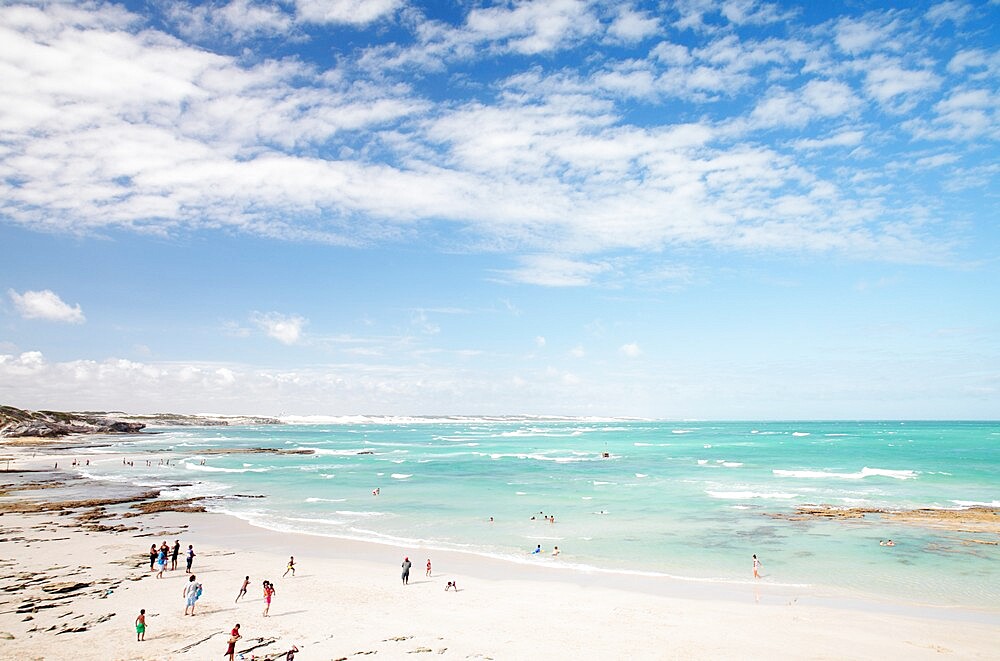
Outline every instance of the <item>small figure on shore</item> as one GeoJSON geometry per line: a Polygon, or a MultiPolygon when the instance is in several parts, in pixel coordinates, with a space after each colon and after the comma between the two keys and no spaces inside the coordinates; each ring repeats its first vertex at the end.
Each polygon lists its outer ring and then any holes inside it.
{"type": "Polygon", "coordinates": [[[276,593],[273,585],[269,581],[265,580],[263,583],[263,593],[265,601],[265,608],[263,612],[263,616],[269,616],[269,609],[271,604],[272,598],[276,593]]]}
{"type": "Polygon", "coordinates": [[[196,602],[200,596],[202,591],[202,587],[201,584],[196,582],[196,576],[192,574],[189,579],[189,583],[184,587],[184,596],[186,600],[186,605],[184,615],[194,615],[196,602]]]}
{"type": "Polygon", "coordinates": [[[401,576],[403,585],[407,585],[408,583],[410,569],[412,565],[408,557],[405,557],[403,562],[401,566],[402,568],[402,572],[401,576]]]}
{"type": "Polygon", "coordinates": [[[193,549],[193,545],[189,545],[186,554],[186,573],[191,573],[191,570],[195,553],[193,549]]]}
{"type": "Polygon", "coordinates": [[[761,564],[755,553],[752,558],[753,561],[753,576],[758,579],[761,578],[759,571],[761,567],[761,564]]]}
{"type": "Polygon", "coordinates": [[[246,595],[248,586],[250,582],[249,576],[246,576],[234,603],[238,602],[239,598],[246,595]]]}
{"type": "Polygon", "coordinates": [[[150,571],[153,571],[156,560],[158,556],[158,551],[156,545],[152,544],[149,552],[150,566],[150,571]]]}
{"type": "Polygon", "coordinates": [[[445,588],[445,591],[448,591],[450,589],[455,589],[453,590],[457,592],[457,582],[453,581],[448,581],[445,588]]]}
{"type": "Polygon", "coordinates": [[[139,614],[136,619],[135,624],[137,635],[137,642],[144,641],[144,636],[146,628],[145,609],[141,609],[139,614]]]}
{"type": "Polygon", "coordinates": [[[431,561],[432,560],[428,559],[426,565],[426,569],[425,576],[431,577],[432,573],[432,566],[431,561]]]}
{"type": "Polygon", "coordinates": [[[294,556],[291,556],[288,562],[285,573],[283,575],[284,578],[290,571],[294,578],[295,572],[295,565],[294,556]]]}
{"type": "Polygon", "coordinates": [[[558,546],[555,546],[552,554],[553,556],[557,556],[560,555],[560,551],[558,546]]]}
{"type": "Polygon", "coordinates": [[[171,567],[171,571],[176,570],[177,566],[178,558],[181,545],[179,540],[175,540],[175,543],[172,548],[171,567]]]}
{"type": "Polygon", "coordinates": [[[297,646],[293,645],[291,649],[286,652],[285,657],[285,661],[294,661],[294,657],[298,650],[297,646]]]}
{"type": "Polygon", "coordinates": [[[156,577],[159,579],[163,577],[163,573],[166,567],[166,554],[165,541],[163,546],[159,549],[157,556],[157,565],[159,570],[156,577]]]}
{"type": "Polygon", "coordinates": [[[236,643],[241,637],[239,630],[241,625],[237,623],[231,632],[231,635],[228,641],[227,651],[223,655],[228,657],[229,661],[235,661],[235,647],[236,643]]]}

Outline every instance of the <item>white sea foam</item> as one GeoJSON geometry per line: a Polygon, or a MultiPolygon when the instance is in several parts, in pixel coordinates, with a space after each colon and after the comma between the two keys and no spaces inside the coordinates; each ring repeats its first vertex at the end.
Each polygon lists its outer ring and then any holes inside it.
{"type": "Polygon", "coordinates": [[[794,437],[803,437],[810,436],[811,434],[807,432],[793,432],[792,435],[794,437]]]}
{"type": "Polygon", "coordinates": [[[596,480],[591,483],[595,486],[606,485],[611,485],[615,484],[614,482],[604,481],[596,481],[596,480]]]}
{"type": "Polygon", "coordinates": [[[1000,500],[994,500],[989,502],[981,501],[952,500],[951,502],[963,508],[970,507],[991,507],[995,508],[1000,507],[1000,500]]]}
{"type": "Polygon", "coordinates": [[[228,468],[197,464],[193,464],[186,461],[182,463],[185,469],[206,472],[235,473],[245,473],[249,472],[256,473],[270,472],[271,468],[228,468]]]}
{"type": "Polygon", "coordinates": [[[342,456],[367,455],[375,455],[382,454],[376,452],[369,448],[343,449],[315,448],[313,452],[317,455],[342,456]]]}
{"type": "Polygon", "coordinates": [[[789,499],[796,498],[797,494],[790,493],[770,492],[736,491],[716,491],[708,490],[705,492],[713,498],[724,499],[750,499],[754,498],[767,499],[789,499]]]}
{"type": "Polygon", "coordinates": [[[344,502],[348,499],[344,498],[336,499],[331,499],[315,497],[309,497],[304,500],[307,502],[344,502]]]}
{"type": "Polygon", "coordinates": [[[410,474],[392,473],[391,476],[394,479],[400,480],[404,480],[413,476],[414,475],[410,474]]]}
{"type": "Polygon", "coordinates": [[[643,478],[648,477],[648,474],[636,473],[635,472],[635,477],[638,478],[643,478]]]}
{"type": "Polygon", "coordinates": [[[708,464],[708,460],[704,459],[700,459],[698,460],[697,461],[698,465],[704,465],[708,464]]]}
{"type": "Polygon", "coordinates": [[[917,472],[912,470],[896,470],[878,469],[865,467],[860,471],[853,473],[839,473],[826,471],[806,470],[790,470],[774,469],[772,472],[775,476],[812,479],[826,479],[830,478],[849,479],[862,479],[868,477],[885,477],[897,479],[913,479],[917,477],[917,472]]]}
{"type": "Polygon", "coordinates": [[[744,463],[720,460],[716,463],[718,463],[725,467],[735,468],[736,467],[742,467],[744,463]]]}
{"type": "Polygon", "coordinates": [[[343,511],[339,510],[334,513],[345,516],[360,517],[379,517],[387,515],[383,512],[371,511],[343,511]]]}

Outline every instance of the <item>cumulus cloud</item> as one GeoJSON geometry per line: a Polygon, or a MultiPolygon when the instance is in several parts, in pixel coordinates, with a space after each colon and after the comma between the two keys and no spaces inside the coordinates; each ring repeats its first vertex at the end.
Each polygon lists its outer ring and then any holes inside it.
{"type": "MultiPolygon", "coordinates": [[[[903,57],[894,44],[922,45],[893,11],[840,20],[791,37],[747,38],[736,27],[775,19],[775,4],[748,0],[679,3],[679,16],[709,16],[693,37],[665,33],[657,46],[628,58],[601,49],[608,37],[636,39],[653,32],[655,18],[629,6],[598,17],[596,5],[578,0],[520,1],[467,8],[453,24],[407,12],[412,41],[381,35],[372,46],[341,53],[325,68],[301,58],[237,57],[186,42],[161,30],[158,22],[109,3],[0,6],[0,68],[7,72],[0,116],[5,151],[0,163],[0,212],[6,221],[51,232],[92,233],[108,229],[175,235],[210,228],[289,240],[359,246],[449,236],[465,249],[569,255],[564,263],[527,258],[505,277],[513,281],[563,287],[595,282],[615,271],[603,255],[622,250],[652,253],[684,244],[728,249],[842,250],[857,256],[904,259],[937,251],[926,219],[901,220],[895,213],[872,213],[886,198],[846,184],[829,164],[797,160],[796,146],[821,146],[822,135],[856,135],[862,128],[849,126],[869,99],[890,116],[882,140],[986,136],[995,117],[947,85],[931,53],[903,57]],[[504,76],[451,87],[445,102],[408,71],[447,72],[450,64],[497,57],[504,76]],[[594,55],[575,68],[522,56],[558,52],[584,44],[595,47],[594,55]],[[675,98],[694,105],[679,114],[633,113],[627,103],[637,98],[667,107],[675,98]],[[934,94],[936,118],[898,118],[934,94]],[[782,146],[769,147],[769,130],[797,130],[782,146]],[[843,210],[869,209],[863,222],[843,222],[843,210]],[[807,204],[821,189],[827,203],[807,204]]],[[[404,10],[401,3],[303,0],[295,3],[232,0],[211,5],[174,4],[186,13],[190,34],[229,30],[249,37],[333,23],[360,28],[404,10]]],[[[950,56],[948,76],[989,76],[996,64],[994,53],[971,46],[950,56]]]]}
{"type": "Polygon", "coordinates": [[[255,313],[251,318],[254,323],[269,336],[286,345],[292,345],[298,343],[301,337],[303,327],[308,321],[299,315],[286,315],[275,312],[267,313],[255,313]]]}
{"type": "Polygon", "coordinates": [[[75,324],[81,324],[85,322],[85,317],[79,304],[72,306],[66,303],[55,293],[50,290],[32,291],[26,291],[20,294],[11,289],[8,294],[19,314],[26,319],[38,319],[75,324]]]}
{"type": "Polygon", "coordinates": [[[365,25],[390,16],[403,5],[402,0],[294,0],[295,5],[299,19],[305,22],[322,24],[331,23],[341,23],[359,25],[365,25]]]}

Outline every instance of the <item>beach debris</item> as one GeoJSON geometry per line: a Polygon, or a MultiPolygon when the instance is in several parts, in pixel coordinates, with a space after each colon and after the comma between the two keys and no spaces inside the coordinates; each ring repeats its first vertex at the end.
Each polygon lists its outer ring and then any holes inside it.
{"type": "Polygon", "coordinates": [[[397,642],[404,641],[412,638],[414,636],[398,636],[385,639],[384,638],[383,642],[388,642],[392,641],[397,642]]]}
{"type": "Polygon", "coordinates": [[[419,647],[415,649],[408,652],[407,651],[408,654],[419,653],[431,653],[434,651],[430,648],[424,647],[419,647]]]}

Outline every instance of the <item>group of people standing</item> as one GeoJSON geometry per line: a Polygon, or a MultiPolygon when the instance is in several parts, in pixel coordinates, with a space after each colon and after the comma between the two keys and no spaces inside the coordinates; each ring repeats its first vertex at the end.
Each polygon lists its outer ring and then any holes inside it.
{"type": "MultiPolygon", "coordinates": [[[[164,540],[159,547],[152,543],[149,553],[150,565],[150,572],[158,568],[157,578],[162,578],[169,558],[170,570],[176,570],[181,546],[180,541],[177,539],[172,547],[164,540]]],[[[189,545],[186,554],[186,573],[190,573],[195,555],[193,545],[189,545]]]]}

